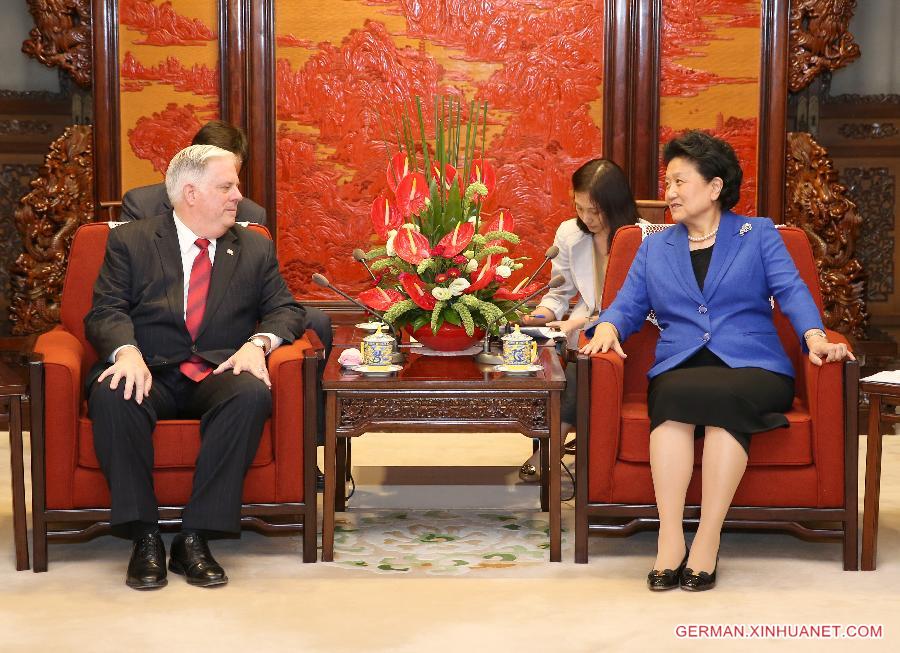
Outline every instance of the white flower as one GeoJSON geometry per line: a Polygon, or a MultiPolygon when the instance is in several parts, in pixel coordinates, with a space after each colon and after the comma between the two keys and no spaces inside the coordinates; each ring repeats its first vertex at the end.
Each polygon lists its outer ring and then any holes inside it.
{"type": "Polygon", "coordinates": [[[751,223],[747,222],[745,223],[744,223],[739,231],[739,235],[742,237],[748,232],[752,230],[752,226],[751,223]]]}
{"type": "Polygon", "coordinates": [[[397,230],[390,230],[388,233],[388,237],[386,243],[386,254],[389,256],[395,256],[396,254],[394,247],[394,241],[397,234],[397,230]]]}
{"type": "Polygon", "coordinates": [[[496,275],[502,278],[508,278],[512,274],[512,270],[509,266],[500,264],[496,267],[495,271],[496,275]]]}
{"type": "Polygon", "coordinates": [[[478,218],[477,216],[473,216],[468,219],[468,222],[473,224],[477,224],[478,220],[478,218]]]}
{"type": "Polygon", "coordinates": [[[453,295],[450,289],[443,287],[438,286],[432,289],[431,294],[439,301],[446,301],[450,299],[453,295]]]}
{"type": "Polygon", "coordinates": [[[468,259],[472,259],[474,256],[474,251],[472,250],[467,250],[463,252],[463,256],[468,259]]]}
{"type": "Polygon", "coordinates": [[[455,278],[449,285],[449,289],[453,296],[459,296],[469,287],[470,283],[466,279],[460,278],[455,278]]]}
{"type": "Polygon", "coordinates": [[[466,272],[473,272],[478,269],[479,265],[478,260],[472,259],[468,261],[465,267],[466,272]]]}
{"type": "Polygon", "coordinates": [[[508,256],[504,256],[501,261],[500,265],[508,267],[511,269],[514,269],[515,262],[509,257],[508,256]]]}

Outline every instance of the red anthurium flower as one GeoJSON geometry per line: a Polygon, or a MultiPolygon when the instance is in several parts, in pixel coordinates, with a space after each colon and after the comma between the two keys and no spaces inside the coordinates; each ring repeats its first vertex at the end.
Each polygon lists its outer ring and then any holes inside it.
{"type": "Polygon", "coordinates": [[[515,222],[510,212],[504,209],[499,211],[495,219],[491,221],[485,229],[485,234],[494,231],[502,231],[515,232],[515,222]]]}
{"type": "MultiPolygon", "coordinates": [[[[495,173],[491,165],[480,158],[472,160],[470,176],[467,183],[479,182],[483,183],[487,188],[489,196],[494,189],[496,182],[496,178],[495,173]]],[[[476,195],[476,198],[481,198],[481,196],[476,195]]]]}
{"type": "Polygon", "coordinates": [[[395,303],[404,299],[403,295],[399,291],[392,289],[372,288],[362,292],[358,295],[358,299],[367,306],[380,311],[386,311],[395,303]]]}
{"type": "Polygon", "coordinates": [[[517,286],[512,289],[501,287],[494,293],[493,298],[497,300],[505,300],[518,301],[541,288],[543,284],[537,283],[533,283],[523,288],[521,287],[527,279],[523,279],[517,286]]]}
{"type": "Polygon", "coordinates": [[[457,268],[451,268],[446,271],[447,276],[452,277],[450,278],[455,278],[459,277],[461,271],[457,268]]]}
{"type": "Polygon", "coordinates": [[[410,170],[409,161],[406,152],[400,151],[392,157],[387,170],[387,181],[391,191],[396,193],[397,188],[401,180],[414,170],[410,170]]]}
{"type": "Polygon", "coordinates": [[[438,283],[442,283],[446,282],[448,278],[448,274],[445,273],[441,273],[435,276],[435,282],[438,283]]]}
{"type": "Polygon", "coordinates": [[[387,198],[383,196],[379,196],[373,203],[371,210],[370,215],[375,232],[380,236],[382,240],[386,240],[388,235],[388,230],[397,229],[402,223],[402,217],[396,209],[387,198]]]}
{"type": "Polygon", "coordinates": [[[422,211],[425,207],[425,201],[430,193],[428,183],[425,177],[422,173],[410,173],[402,179],[396,190],[396,197],[399,209],[404,217],[416,214],[422,211]]]}
{"type": "Polygon", "coordinates": [[[474,274],[469,287],[465,289],[464,293],[473,293],[482,289],[495,280],[495,267],[488,264],[485,264],[474,274]]]}
{"type": "Polygon", "coordinates": [[[409,225],[403,225],[397,234],[393,242],[396,254],[403,260],[411,264],[416,265],[430,256],[430,251],[428,239],[409,225]]]}
{"type": "Polygon", "coordinates": [[[398,279],[410,298],[421,308],[425,310],[433,310],[437,302],[436,298],[429,292],[426,285],[420,278],[413,274],[407,273],[401,273],[398,277],[398,279]]]}
{"type": "MultiPolygon", "coordinates": [[[[448,163],[446,163],[444,167],[444,186],[446,190],[450,190],[457,174],[457,169],[448,163]]],[[[440,183],[440,167],[438,163],[432,161],[432,168],[431,172],[435,182],[440,183]]]]}
{"type": "Polygon", "coordinates": [[[442,244],[438,243],[432,249],[432,254],[436,256],[445,256],[445,248],[442,244]]]}
{"type": "Polygon", "coordinates": [[[473,224],[469,222],[463,222],[456,225],[452,231],[448,233],[439,241],[438,246],[443,246],[443,256],[449,258],[460,254],[470,243],[475,233],[475,228],[473,224]]]}

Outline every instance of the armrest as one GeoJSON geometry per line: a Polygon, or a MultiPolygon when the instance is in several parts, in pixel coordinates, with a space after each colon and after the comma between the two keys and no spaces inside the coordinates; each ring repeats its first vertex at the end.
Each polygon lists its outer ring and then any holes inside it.
{"type": "Polygon", "coordinates": [[[82,403],[82,367],[84,355],[83,346],[75,336],[58,326],[52,330],[39,336],[35,343],[34,352],[43,356],[44,388],[43,396],[44,430],[42,442],[32,431],[32,454],[43,446],[45,466],[49,477],[52,473],[53,482],[46,485],[46,505],[67,505],[71,500],[71,489],[77,458],[77,425],[82,403]]]}
{"type": "MultiPolygon", "coordinates": [[[[827,363],[816,367],[805,354],[803,361],[803,382],[812,422],[812,446],[818,481],[818,494],[820,505],[842,505],[844,492],[845,415],[846,410],[855,410],[856,406],[844,406],[844,362],[827,363]]],[[[844,335],[831,330],[826,330],[829,342],[850,344],[844,335]]]]}
{"type": "Polygon", "coordinates": [[[624,385],[624,360],[614,352],[592,354],[590,362],[591,387],[590,392],[590,404],[587,408],[590,412],[589,445],[589,463],[591,471],[589,475],[589,500],[608,501],[613,489],[613,474],[621,436],[621,426],[624,385]]]}

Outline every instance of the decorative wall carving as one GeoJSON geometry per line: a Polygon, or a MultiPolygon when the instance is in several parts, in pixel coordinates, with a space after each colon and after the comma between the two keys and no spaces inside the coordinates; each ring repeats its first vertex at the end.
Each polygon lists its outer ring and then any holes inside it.
{"type": "Polygon", "coordinates": [[[809,85],[816,76],[825,71],[833,71],[846,65],[860,56],[860,50],[848,28],[856,6],[856,0],[792,0],[790,10],[789,34],[790,38],[789,73],[789,87],[792,92],[800,91],[809,85]]]}
{"type": "Polygon", "coordinates": [[[844,123],[839,126],[838,130],[840,134],[846,138],[861,140],[866,139],[873,139],[890,138],[900,133],[900,132],[893,123],[844,123]]]}
{"type": "Polygon", "coordinates": [[[854,255],[855,244],[861,220],[855,206],[845,195],[846,188],[837,182],[837,176],[825,150],[808,133],[791,131],[787,135],[786,195],[785,223],[802,228],[810,239],[817,264],[824,302],[825,324],[830,328],[862,338],[867,317],[863,295],[864,272],[859,261],[854,255]]]}
{"type": "Polygon", "coordinates": [[[393,395],[382,397],[372,395],[340,398],[338,428],[342,430],[352,430],[367,423],[382,421],[433,421],[460,420],[479,421],[504,419],[518,422],[528,429],[537,430],[548,430],[547,396],[505,396],[501,394],[491,398],[454,396],[429,397],[421,395],[402,398],[393,395]]]}
{"type": "MultiPolygon", "coordinates": [[[[31,164],[3,164],[0,168],[0,288],[2,288],[2,298],[0,298],[0,311],[6,312],[8,307],[9,293],[9,268],[22,249],[21,240],[14,224],[14,213],[20,198],[29,191],[29,182],[37,174],[38,166],[31,164]]],[[[0,333],[7,334],[6,328],[8,325],[5,319],[0,322],[0,333]]]]}
{"type": "Polygon", "coordinates": [[[94,215],[92,131],[90,126],[71,126],[53,143],[37,178],[31,182],[31,192],[22,199],[21,206],[15,213],[16,227],[22,239],[24,249],[10,269],[10,317],[13,333],[22,335],[44,331],[59,321],[59,305],[69,249],[74,232],[81,224],[92,220],[94,215]]]}
{"type": "Polygon", "coordinates": [[[0,135],[17,135],[40,134],[46,134],[51,130],[52,126],[48,121],[42,120],[22,120],[12,119],[10,120],[0,120],[0,135]]]}
{"type": "Polygon", "coordinates": [[[22,51],[49,67],[57,67],[68,72],[80,86],[88,89],[91,85],[91,0],[27,0],[30,12],[34,18],[35,26],[30,32],[29,39],[23,42],[22,51]]]}
{"type": "Polygon", "coordinates": [[[860,215],[864,218],[866,226],[862,231],[857,242],[857,254],[867,273],[866,288],[866,297],[868,301],[885,302],[894,291],[894,263],[893,256],[895,241],[894,217],[893,212],[896,199],[896,180],[890,169],[882,167],[846,168],[841,172],[841,181],[847,188],[847,194],[856,205],[860,215]]]}

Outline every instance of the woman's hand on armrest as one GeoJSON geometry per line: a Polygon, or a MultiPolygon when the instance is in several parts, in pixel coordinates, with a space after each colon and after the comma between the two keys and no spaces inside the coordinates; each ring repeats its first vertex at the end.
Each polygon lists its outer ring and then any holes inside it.
{"type": "Polygon", "coordinates": [[[623,358],[627,357],[619,341],[618,333],[614,325],[609,322],[600,322],[595,328],[594,334],[590,341],[580,349],[581,353],[589,355],[600,352],[605,353],[610,350],[614,351],[623,358]]]}
{"type": "Polygon", "coordinates": [[[845,359],[856,360],[854,356],[845,343],[830,343],[824,333],[818,329],[812,329],[803,334],[809,350],[809,359],[815,365],[820,366],[825,362],[837,362],[845,359]]]}

